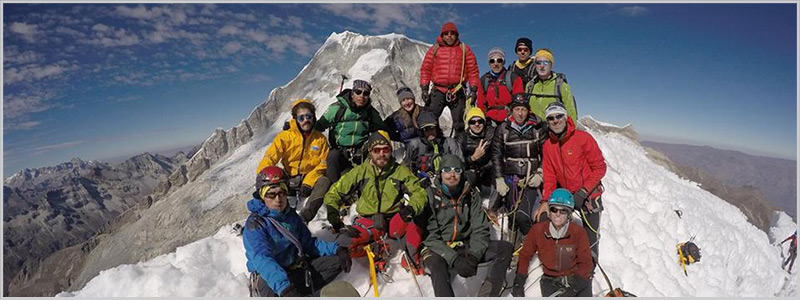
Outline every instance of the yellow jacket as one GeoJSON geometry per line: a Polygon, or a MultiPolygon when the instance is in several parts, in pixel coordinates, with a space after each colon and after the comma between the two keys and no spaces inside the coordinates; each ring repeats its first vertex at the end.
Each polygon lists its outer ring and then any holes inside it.
{"type": "Polygon", "coordinates": [[[284,169],[288,172],[290,176],[304,175],[303,184],[313,187],[317,180],[324,175],[327,167],[326,160],[329,151],[329,147],[325,136],[317,130],[312,130],[310,135],[304,137],[300,131],[296,122],[290,119],[287,123],[289,124],[289,128],[278,133],[273,142],[268,148],[258,166],[256,173],[267,166],[276,165],[280,161],[284,169]]]}

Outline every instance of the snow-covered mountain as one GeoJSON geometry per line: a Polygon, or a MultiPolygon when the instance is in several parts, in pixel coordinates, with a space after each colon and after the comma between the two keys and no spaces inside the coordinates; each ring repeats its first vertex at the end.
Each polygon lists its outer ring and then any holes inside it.
{"type": "MultiPolygon", "coordinates": [[[[610,167],[603,181],[606,188],[604,199],[606,206],[600,228],[600,262],[614,285],[639,296],[659,297],[668,296],[762,297],[781,296],[796,296],[796,275],[790,275],[781,269],[782,254],[789,246],[781,248],[771,245],[792,234],[797,225],[783,212],[775,212],[769,236],[749,223],[738,209],[650,160],[642,146],[630,136],[636,136],[630,127],[619,127],[599,122],[588,116],[580,121],[596,139],[610,167]],[[695,242],[701,248],[702,260],[687,267],[688,276],[683,274],[676,252],[676,244],[687,240],[696,235],[695,242]],[[683,211],[680,218],[673,210],[683,211]]],[[[224,225],[213,235],[179,248],[174,252],[137,264],[120,266],[102,272],[79,291],[61,294],[58,296],[227,296],[246,297],[248,293],[244,251],[241,238],[236,236],[231,225],[224,225]]],[[[399,256],[391,259],[390,274],[394,283],[379,282],[380,296],[420,296],[409,274],[399,268],[399,256]]],[[[363,296],[373,297],[368,282],[366,258],[355,259],[351,273],[339,275],[339,279],[351,282],[363,296]]],[[[482,266],[476,276],[465,280],[457,276],[453,284],[457,296],[475,295],[489,266],[482,266]]],[[[542,272],[537,259],[533,259],[526,296],[540,296],[538,280],[542,272]]],[[[593,282],[594,296],[601,296],[609,290],[599,270],[593,282]]],[[[432,286],[428,276],[418,276],[424,296],[433,296],[432,286]]],[[[325,237],[319,218],[311,223],[312,232],[325,237]]],[[[508,281],[513,280],[513,275],[509,273],[508,281]]]]}

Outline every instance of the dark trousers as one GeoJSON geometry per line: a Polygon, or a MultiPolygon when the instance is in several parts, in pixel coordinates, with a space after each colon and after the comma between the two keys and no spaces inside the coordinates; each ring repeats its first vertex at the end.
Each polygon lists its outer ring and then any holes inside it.
{"type": "Polygon", "coordinates": [[[574,275],[567,276],[568,288],[563,281],[563,277],[554,277],[543,275],[540,281],[540,286],[543,298],[552,296],[561,297],[592,297],[592,288],[589,281],[573,274],[574,275]],[[554,295],[557,291],[558,293],[554,295]]]}
{"type": "MultiPolygon", "coordinates": [[[[305,280],[305,270],[300,268],[291,270],[285,270],[290,281],[301,295],[311,296],[310,295],[318,296],[321,288],[331,282],[341,271],[341,266],[339,258],[336,255],[320,257],[312,260],[310,264],[312,281],[313,283],[311,287],[306,287],[305,280]]],[[[251,278],[250,297],[276,297],[280,296],[270,288],[260,274],[251,274],[251,278]]]]}
{"type": "Polygon", "coordinates": [[[331,183],[337,182],[343,174],[353,168],[354,165],[361,163],[361,157],[352,157],[351,153],[357,153],[360,155],[359,147],[355,147],[353,148],[339,148],[330,150],[326,159],[327,168],[325,177],[329,179],[331,183]]]}
{"type": "Polygon", "coordinates": [[[322,206],[325,193],[327,192],[331,184],[331,182],[327,177],[323,176],[318,179],[315,184],[310,195],[306,201],[305,205],[301,210],[299,214],[302,220],[306,223],[310,222],[316,215],[321,206],[322,206]]]}
{"type": "MultiPolygon", "coordinates": [[[[506,272],[508,270],[513,252],[513,247],[509,242],[491,240],[485,253],[479,262],[484,262],[493,261],[491,268],[486,278],[487,281],[493,281],[494,286],[500,286],[505,278],[506,272]]],[[[450,267],[445,259],[431,251],[425,255],[424,263],[431,273],[431,280],[436,297],[455,297],[451,282],[450,267]]]]}
{"type": "Polygon", "coordinates": [[[452,126],[454,133],[454,137],[465,130],[464,115],[466,104],[465,105],[466,98],[463,89],[456,93],[455,100],[448,102],[445,93],[438,90],[435,87],[430,94],[430,102],[425,108],[435,114],[438,119],[440,117],[445,107],[450,108],[452,120],[452,126]]]}
{"type": "Polygon", "coordinates": [[[790,256],[785,260],[782,266],[782,268],[785,268],[788,263],[789,267],[787,270],[788,271],[791,273],[792,268],[797,255],[797,248],[792,247],[789,251],[790,256]]]}
{"type": "Polygon", "coordinates": [[[509,184],[510,188],[509,192],[504,196],[497,199],[491,207],[492,211],[498,211],[501,207],[505,207],[507,211],[511,211],[518,200],[519,202],[516,213],[507,221],[512,222],[513,219],[513,225],[509,223],[510,230],[518,230],[519,236],[520,237],[527,234],[533,224],[533,212],[537,209],[540,204],[540,199],[538,189],[529,187],[523,188],[521,197],[519,189],[515,189],[509,184]]]}

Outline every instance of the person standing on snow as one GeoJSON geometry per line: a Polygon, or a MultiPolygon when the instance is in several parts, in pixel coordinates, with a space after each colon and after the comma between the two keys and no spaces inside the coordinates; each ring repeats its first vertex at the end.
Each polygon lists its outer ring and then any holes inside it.
{"type": "Polygon", "coordinates": [[[512,98],[512,94],[524,93],[524,87],[521,77],[517,76],[512,77],[512,73],[504,68],[505,54],[500,48],[495,47],[490,50],[488,55],[488,59],[490,70],[481,77],[480,82],[479,91],[477,95],[477,106],[484,111],[487,117],[495,126],[503,122],[509,114],[509,110],[508,106],[512,98]]]}
{"type": "Polygon", "coordinates": [[[512,80],[516,80],[516,78],[521,78],[523,89],[536,75],[533,65],[532,55],[533,47],[532,40],[526,37],[520,37],[515,44],[515,51],[518,56],[518,59],[509,65],[508,69],[512,76],[512,80]]]}
{"type": "Polygon", "coordinates": [[[287,176],[284,170],[276,166],[267,166],[260,171],[256,178],[256,190],[253,194],[253,199],[247,202],[247,207],[250,213],[242,233],[247,261],[247,269],[251,273],[250,292],[252,297],[296,297],[317,294],[318,290],[330,282],[342,271],[349,272],[352,264],[348,248],[339,246],[337,242],[326,242],[312,237],[309,230],[294,210],[289,207],[287,201],[287,176]]]}
{"type": "Polygon", "coordinates": [[[417,178],[407,167],[397,164],[391,156],[392,150],[390,139],[385,131],[380,130],[370,135],[365,148],[369,154],[369,159],[348,172],[338,181],[334,183],[324,198],[330,224],[334,231],[340,233],[338,239],[350,244],[350,249],[355,253],[354,257],[362,255],[364,246],[374,241],[382,242],[385,234],[389,237],[399,239],[404,237],[410,256],[417,253],[422,239],[422,230],[412,219],[422,213],[426,203],[425,193],[417,178]],[[351,225],[344,225],[339,212],[350,205],[356,205],[357,216],[351,225]],[[407,196],[407,203],[404,203],[407,196]]]}
{"type": "Polygon", "coordinates": [[[539,49],[534,59],[536,75],[526,86],[526,91],[530,96],[530,106],[532,113],[537,115],[540,118],[544,118],[544,110],[550,103],[559,102],[563,104],[570,117],[577,123],[577,107],[573,96],[564,74],[553,72],[554,58],[552,52],[547,49],[539,49]]]}
{"type": "Polygon", "coordinates": [[[479,72],[477,63],[471,48],[462,42],[459,38],[459,33],[454,23],[448,21],[441,27],[441,32],[435,43],[427,52],[421,65],[420,74],[420,85],[426,109],[434,112],[437,119],[440,117],[445,107],[449,107],[453,123],[452,127],[456,135],[464,130],[464,113],[466,106],[465,99],[471,99],[473,105],[477,99],[477,89],[479,82],[479,72]],[[433,89],[429,91],[430,83],[434,85],[433,89]],[[466,88],[469,88],[469,95],[466,94],[466,88]]]}
{"type": "Polygon", "coordinates": [[[460,158],[454,155],[447,155],[443,157],[438,171],[439,175],[434,184],[427,188],[428,202],[432,212],[427,223],[428,235],[424,242],[425,248],[422,253],[423,260],[431,273],[431,280],[436,297],[453,297],[454,293],[451,285],[450,270],[455,270],[460,277],[467,278],[476,275],[479,262],[493,261],[490,271],[478,292],[477,297],[499,297],[502,291],[506,272],[510,264],[513,247],[509,242],[490,240],[490,230],[487,218],[482,208],[482,200],[477,189],[463,176],[464,166],[460,158]]]}
{"type": "Polygon", "coordinates": [[[397,94],[401,107],[390,115],[383,121],[386,127],[386,130],[392,141],[402,142],[404,145],[414,138],[422,136],[416,119],[424,109],[416,103],[414,94],[411,88],[405,86],[398,89],[397,94]]]}
{"type": "Polygon", "coordinates": [[[370,103],[372,87],[368,82],[361,80],[354,80],[352,89],[346,89],[337,95],[337,102],[333,103],[315,124],[315,129],[321,131],[328,130],[328,139],[331,149],[326,160],[327,166],[326,177],[332,182],[336,182],[345,172],[363,161],[363,155],[360,148],[372,132],[383,129],[384,125],[379,113],[370,103]]]}
{"type": "Polygon", "coordinates": [[[405,160],[404,165],[408,167],[418,177],[423,188],[428,187],[435,178],[442,155],[452,154],[462,158],[462,153],[461,148],[456,139],[448,137],[444,137],[439,127],[438,120],[432,112],[425,111],[419,115],[418,123],[423,136],[410,140],[406,148],[405,160]]]}
{"type": "Polygon", "coordinates": [[[791,241],[789,251],[789,256],[783,263],[781,267],[791,273],[792,268],[797,255],[797,230],[795,233],[788,237],[780,243],[781,245],[787,241],[791,241]],[[786,264],[790,265],[788,269],[786,269],[786,264]]]}
{"type": "MultiPolygon", "coordinates": [[[[544,123],[534,115],[530,114],[527,99],[523,94],[516,94],[511,104],[511,114],[496,130],[491,152],[494,169],[495,187],[501,197],[497,199],[490,208],[489,214],[493,221],[497,221],[497,212],[503,207],[511,214],[510,225],[510,230],[518,230],[520,235],[526,234],[535,220],[531,216],[538,205],[540,196],[539,189],[542,182],[541,165],[541,146],[547,135],[547,128],[544,123]]],[[[515,246],[517,241],[511,241],[515,246]]]]}
{"type": "MultiPolygon", "coordinates": [[[[542,146],[543,157],[542,161],[544,178],[543,191],[543,199],[549,199],[551,194],[558,187],[564,188],[571,192],[575,203],[575,209],[579,212],[591,246],[594,260],[599,258],[597,233],[600,223],[600,214],[603,209],[601,197],[603,190],[601,180],[605,174],[607,167],[602,153],[596,141],[589,133],[575,128],[574,120],[568,116],[566,108],[559,102],[553,102],[545,109],[545,113],[549,130],[549,137],[542,146]]],[[[535,214],[536,217],[548,211],[548,200],[544,200],[535,214]]]]}
{"type": "Polygon", "coordinates": [[[592,269],[592,261],[589,243],[585,230],[578,224],[569,220],[574,208],[574,201],[571,193],[565,189],[557,189],[549,194],[549,222],[539,222],[533,225],[524,242],[523,247],[519,254],[519,260],[512,290],[512,295],[516,297],[525,297],[525,286],[529,272],[529,265],[534,254],[538,253],[538,257],[542,265],[543,273],[540,283],[541,295],[545,297],[592,297],[592,288],[590,279],[590,273],[592,269]]]}
{"type": "Polygon", "coordinates": [[[309,198],[300,213],[303,222],[307,223],[312,220],[321,206],[324,195],[330,186],[331,182],[325,175],[327,167],[325,159],[328,155],[329,147],[324,135],[313,128],[316,118],[315,107],[309,100],[301,99],[294,102],[291,109],[292,119],[285,124],[284,130],[277,134],[272,143],[268,148],[258,166],[257,173],[267,166],[273,166],[280,162],[291,176],[288,186],[290,195],[309,198]]]}

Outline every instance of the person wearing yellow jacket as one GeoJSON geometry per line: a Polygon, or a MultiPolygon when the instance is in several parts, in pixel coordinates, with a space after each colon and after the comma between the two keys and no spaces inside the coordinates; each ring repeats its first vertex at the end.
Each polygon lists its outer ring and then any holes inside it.
{"type": "Polygon", "coordinates": [[[289,194],[308,198],[305,205],[299,214],[306,224],[315,217],[323,202],[324,196],[331,184],[330,180],[324,176],[327,168],[325,159],[328,155],[329,147],[326,137],[320,132],[313,129],[316,119],[314,106],[309,100],[301,99],[292,103],[292,120],[287,121],[284,126],[284,130],[277,134],[273,142],[268,148],[258,166],[257,173],[265,167],[276,165],[279,161],[291,177],[289,183],[289,194]]]}
{"type": "Polygon", "coordinates": [[[561,102],[566,109],[567,113],[573,120],[577,122],[577,106],[569,85],[564,74],[553,72],[554,58],[552,51],[543,48],[536,51],[534,60],[536,75],[532,80],[527,83],[526,91],[530,96],[529,106],[532,114],[536,115],[541,121],[545,119],[544,111],[549,104],[555,102],[561,102]]]}

